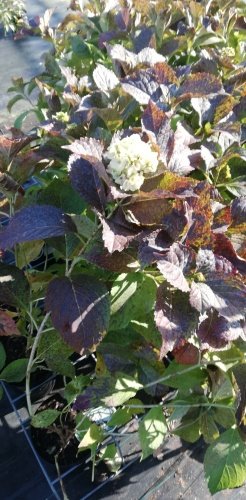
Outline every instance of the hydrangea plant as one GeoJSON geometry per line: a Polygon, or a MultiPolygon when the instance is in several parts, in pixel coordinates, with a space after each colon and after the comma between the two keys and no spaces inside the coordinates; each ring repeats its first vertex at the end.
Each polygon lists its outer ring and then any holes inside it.
{"type": "MultiPolygon", "coordinates": [[[[94,463],[110,452],[104,439],[137,415],[139,419],[138,434],[144,458],[154,453],[172,433],[194,444],[202,435],[208,446],[204,464],[211,493],[243,484],[246,478],[245,417],[245,314],[246,308],[245,195],[245,51],[246,34],[244,2],[188,1],[154,2],[129,1],[88,3],[84,12],[79,2],[71,2],[72,10],[56,29],[50,27],[49,12],[39,24],[40,34],[53,43],[53,53],[46,56],[44,73],[31,82],[15,81],[11,91],[16,93],[9,107],[18,99],[29,99],[34,87],[40,93],[32,110],[40,121],[35,131],[27,135],[15,129],[1,137],[1,168],[6,195],[2,208],[10,215],[9,223],[0,234],[0,249],[14,251],[16,266],[1,265],[1,296],[10,307],[14,306],[19,329],[29,321],[28,338],[31,351],[27,369],[27,394],[29,411],[32,415],[29,385],[31,371],[37,358],[68,379],[65,389],[68,404],[78,413],[77,432],[80,450],[89,449],[94,463]],[[70,359],[73,352],[80,354],[93,352],[96,360],[96,371],[86,379],[77,377],[70,359]],[[113,410],[107,429],[93,421],[92,413],[98,406],[113,410]],[[42,249],[47,257],[43,271],[35,272],[29,265],[42,249]],[[34,174],[41,184],[23,193],[22,182],[34,174]],[[52,266],[46,266],[51,254],[52,266]]],[[[20,128],[24,123],[28,110],[14,123],[20,128]]],[[[117,456],[117,448],[112,448],[110,458],[117,456]]]]}

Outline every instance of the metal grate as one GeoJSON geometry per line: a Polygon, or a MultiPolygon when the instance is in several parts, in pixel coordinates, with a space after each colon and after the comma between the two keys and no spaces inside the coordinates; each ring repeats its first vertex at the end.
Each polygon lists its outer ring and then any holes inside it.
{"type": "MultiPolygon", "coordinates": [[[[29,430],[30,418],[25,416],[28,412],[24,412],[24,418],[18,408],[20,402],[25,401],[25,393],[15,397],[12,396],[10,387],[6,383],[1,382],[4,392],[11,407],[18,421],[19,426],[25,436],[27,444],[30,448],[37,463],[43,475],[44,479],[48,484],[51,494],[50,500],[53,499],[62,500],[63,496],[57,491],[57,486],[59,489],[60,481],[63,480],[65,489],[66,489],[66,481],[76,470],[79,475],[83,474],[83,469],[82,471],[83,464],[79,463],[70,467],[58,476],[57,472],[55,470],[55,466],[51,466],[40,458],[33,444],[29,434],[29,430]]],[[[137,455],[127,463],[122,465],[121,469],[117,473],[110,476],[101,483],[96,485],[91,482],[91,490],[83,495],[83,492],[76,492],[76,499],[78,498],[77,494],[82,495],[79,500],[85,500],[89,498],[96,498],[95,494],[105,487],[110,482],[134,464],[139,458],[138,452],[137,455]]],[[[117,441],[117,446],[120,447],[128,441],[130,436],[126,436],[122,439],[123,430],[120,441],[117,441]]],[[[40,384],[32,388],[31,392],[35,391],[38,388],[44,384],[40,384]]],[[[69,500],[73,500],[72,496],[69,496],[69,500]]],[[[127,427],[125,431],[127,433],[127,427]]]]}

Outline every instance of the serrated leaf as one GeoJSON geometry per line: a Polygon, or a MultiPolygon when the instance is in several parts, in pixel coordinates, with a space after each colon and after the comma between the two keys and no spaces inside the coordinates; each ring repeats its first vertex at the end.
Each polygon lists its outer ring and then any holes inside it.
{"type": "Polygon", "coordinates": [[[246,363],[241,363],[243,364],[238,365],[233,368],[233,373],[235,377],[239,391],[239,394],[236,414],[236,418],[239,429],[241,429],[245,434],[245,423],[246,397],[246,363]]]}
{"type": "Polygon", "coordinates": [[[95,158],[90,156],[82,157],[74,154],[70,156],[68,166],[69,174],[72,186],[82,197],[85,201],[101,212],[103,211],[106,204],[106,195],[103,181],[107,176],[104,165],[95,158]]]}
{"type": "Polygon", "coordinates": [[[230,321],[238,321],[244,318],[246,307],[246,287],[238,279],[229,277],[226,275],[213,273],[207,280],[206,283],[201,282],[197,283],[193,282],[191,286],[190,299],[190,304],[201,313],[203,313],[207,310],[213,308],[222,316],[230,321]]]}
{"type": "Polygon", "coordinates": [[[31,425],[36,428],[46,428],[53,424],[57,418],[58,418],[61,413],[60,411],[53,409],[49,409],[42,411],[38,412],[32,417],[31,421],[31,425]]]}
{"type": "MultiPolygon", "coordinates": [[[[200,427],[200,408],[196,408],[194,409],[190,409],[182,419],[179,427],[175,429],[174,434],[178,435],[182,439],[190,443],[194,443],[199,439],[201,434],[200,427]]],[[[187,404],[186,409],[188,406],[187,404]]],[[[181,407],[182,409],[182,404],[181,407]]]]}
{"type": "Polygon", "coordinates": [[[238,338],[243,332],[242,327],[239,321],[229,321],[225,318],[218,315],[217,311],[213,311],[208,313],[208,317],[200,323],[197,334],[200,339],[201,344],[203,349],[222,349],[232,341],[238,338]]]}
{"type": "Polygon", "coordinates": [[[206,377],[206,372],[202,369],[198,367],[192,367],[188,372],[187,365],[183,364],[184,365],[172,361],[169,365],[165,370],[163,378],[167,379],[163,381],[163,384],[178,389],[182,392],[185,392],[191,388],[202,385],[205,381],[207,376],[206,377]]]}
{"type": "Polygon", "coordinates": [[[73,153],[79,156],[91,156],[95,158],[101,162],[104,146],[102,142],[91,137],[83,137],[78,140],[73,141],[71,144],[63,146],[63,148],[69,150],[73,153]]]}
{"type": "Polygon", "coordinates": [[[162,94],[162,92],[159,84],[153,79],[153,75],[143,70],[141,70],[121,80],[121,85],[123,89],[126,93],[131,95],[139,104],[143,105],[147,105],[151,97],[154,102],[159,100],[162,94]]]}
{"type": "Polygon", "coordinates": [[[19,243],[17,248],[16,249],[17,259],[19,268],[23,269],[24,268],[31,262],[32,262],[39,257],[42,251],[42,249],[44,245],[44,241],[40,240],[35,241],[20,243],[19,243]]]}
{"type": "Polygon", "coordinates": [[[240,437],[238,430],[233,428],[224,432],[214,443],[210,445],[206,452],[204,460],[205,475],[207,479],[210,492],[213,494],[221,490],[233,488],[241,486],[244,482],[246,478],[246,448],[245,444],[240,437]]]}
{"type": "Polygon", "coordinates": [[[187,296],[179,290],[171,291],[170,292],[164,284],[158,287],[155,315],[155,323],[162,336],[163,342],[161,350],[161,356],[163,357],[167,352],[172,350],[179,342],[181,340],[192,334],[196,328],[198,320],[198,316],[191,307],[189,307],[187,296]]]}
{"type": "Polygon", "coordinates": [[[17,268],[17,267],[1,263],[0,264],[0,299],[1,303],[6,304],[12,306],[18,306],[29,301],[29,293],[30,291],[29,284],[25,276],[24,272],[17,268]]]}
{"type": "Polygon", "coordinates": [[[136,227],[126,221],[118,219],[115,213],[112,218],[109,220],[101,217],[102,229],[102,237],[105,247],[111,255],[116,251],[121,252],[128,247],[131,241],[134,240],[139,231],[136,227]]]}
{"type": "Polygon", "coordinates": [[[93,72],[93,78],[98,89],[102,91],[107,94],[117,86],[119,82],[118,78],[113,71],[100,64],[98,64],[93,72]]]}
{"type": "Polygon", "coordinates": [[[145,459],[161,446],[164,440],[165,436],[167,432],[167,427],[166,420],[163,413],[162,407],[158,407],[156,408],[152,408],[140,422],[138,431],[142,452],[141,459],[145,459]]]}
{"type": "Polygon", "coordinates": [[[192,252],[190,249],[178,243],[174,243],[170,248],[164,255],[164,259],[160,259],[157,264],[158,268],[168,282],[176,288],[184,292],[189,292],[189,285],[187,280],[185,277],[183,272],[193,257],[192,252]]]}
{"type": "Polygon", "coordinates": [[[102,339],[107,330],[109,322],[109,300],[107,288],[102,283],[91,277],[82,274],[69,278],[55,278],[49,285],[45,302],[45,307],[47,311],[51,311],[51,318],[54,326],[60,333],[63,339],[78,353],[83,353],[84,350],[93,349],[102,339]]]}
{"type": "Polygon", "coordinates": [[[30,241],[43,239],[60,236],[70,232],[76,232],[76,227],[69,216],[65,214],[59,209],[50,205],[34,205],[23,208],[13,216],[5,230],[0,235],[0,247],[3,249],[12,248],[15,244],[30,241]]]}

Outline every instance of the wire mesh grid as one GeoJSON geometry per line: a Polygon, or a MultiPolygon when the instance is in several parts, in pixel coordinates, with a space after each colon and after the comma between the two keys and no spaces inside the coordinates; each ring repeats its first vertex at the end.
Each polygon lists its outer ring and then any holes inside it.
{"type": "MultiPolygon", "coordinates": [[[[2,387],[4,392],[13,412],[18,420],[19,426],[26,439],[27,446],[29,446],[38,465],[45,481],[46,481],[50,489],[51,496],[48,498],[60,500],[64,497],[58,491],[59,485],[76,471],[81,475],[83,472],[81,462],[66,469],[65,471],[58,475],[58,471],[55,471],[55,467],[50,468],[50,464],[46,464],[44,460],[40,457],[35,448],[29,433],[30,418],[26,412],[22,412],[24,416],[23,417],[18,407],[19,403],[25,401],[25,394],[22,394],[15,397],[11,394],[11,388],[5,382],[1,382],[2,387]]],[[[95,485],[91,482],[91,490],[83,495],[83,491],[76,492],[76,499],[85,500],[89,498],[95,498],[96,493],[114,479],[125,471],[139,459],[139,454],[124,464],[123,454],[121,451],[122,460],[123,458],[122,466],[118,472],[111,475],[101,483],[95,485]]],[[[127,427],[118,435],[121,437],[120,442],[116,440],[118,449],[120,450],[123,443],[125,444],[129,437],[128,435],[124,436],[128,429],[127,427]]],[[[32,388],[33,392],[43,384],[40,384],[32,388]]],[[[69,500],[73,500],[74,499],[69,496],[69,500]]]]}

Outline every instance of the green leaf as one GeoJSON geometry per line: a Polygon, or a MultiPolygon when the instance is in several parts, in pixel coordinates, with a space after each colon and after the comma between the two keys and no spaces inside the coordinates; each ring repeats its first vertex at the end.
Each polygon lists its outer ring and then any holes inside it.
{"type": "Polygon", "coordinates": [[[18,265],[21,269],[28,265],[31,262],[37,258],[40,254],[44,244],[44,240],[36,240],[38,241],[27,242],[21,243],[16,246],[16,252],[18,265]]]}
{"type": "Polygon", "coordinates": [[[214,408],[214,420],[221,426],[226,429],[232,427],[235,423],[235,412],[234,408],[214,408]]]}
{"type": "Polygon", "coordinates": [[[190,371],[188,365],[184,365],[178,364],[173,360],[166,369],[164,373],[164,377],[168,377],[168,379],[163,381],[163,385],[164,384],[182,391],[186,391],[196,386],[201,386],[205,381],[207,376],[205,370],[199,367],[190,367],[190,371]]]}
{"type": "Polygon", "coordinates": [[[205,474],[208,482],[208,486],[211,493],[212,494],[222,490],[238,487],[242,485],[246,479],[246,445],[242,440],[237,429],[233,428],[226,431],[212,444],[209,447],[206,452],[204,462],[205,474]]]}
{"type": "Polygon", "coordinates": [[[8,101],[7,108],[10,113],[11,111],[11,110],[15,103],[19,101],[19,100],[23,100],[24,98],[24,96],[20,94],[18,94],[16,95],[8,101]]]}
{"type": "Polygon", "coordinates": [[[134,317],[134,320],[141,320],[145,315],[151,311],[155,303],[156,291],[156,285],[153,279],[148,276],[138,273],[131,273],[127,275],[125,274],[120,275],[115,281],[111,290],[111,313],[112,315],[110,325],[110,330],[115,330],[125,328],[134,317]]]}
{"type": "Polygon", "coordinates": [[[124,425],[129,422],[134,414],[139,414],[144,413],[144,407],[141,401],[136,398],[135,398],[128,401],[127,404],[128,405],[129,403],[129,407],[127,405],[126,407],[117,409],[108,422],[107,426],[120,426],[124,425]],[[134,408],[135,404],[137,406],[142,406],[142,408],[134,408]],[[132,405],[133,407],[130,406],[132,405]]]}
{"type": "Polygon", "coordinates": [[[193,443],[197,441],[200,437],[201,432],[200,431],[200,409],[198,408],[192,409],[192,407],[182,419],[181,421],[181,425],[176,429],[175,428],[174,434],[178,435],[182,439],[183,439],[188,442],[193,443]]]}
{"type": "Polygon", "coordinates": [[[45,428],[49,426],[55,422],[55,421],[61,413],[60,411],[53,409],[49,409],[39,412],[35,415],[33,417],[31,421],[31,425],[36,428],[45,428]]]}
{"type": "Polygon", "coordinates": [[[131,420],[132,416],[132,414],[129,408],[119,408],[113,415],[110,419],[108,423],[108,426],[112,426],[112,427],[125,425],[127,423],[131,420]]]}
{"type": "Polygon", "coordinates": [[[200,425],[201,433],[203,436],[205,442],[208,443],[214,442],[219,436],[219,431],[214,419],[212,413],[205,411],[201,416],[200,421],[200,425]]]}
{"type": "Polygon", "coordinates": [[[77,437],[78,441],[81,441],[87,432],[91,425],[91,422],[88,417],[87,417],[83,414],[79,413],[76,417],[76,439],[77,437]]]}
{"type": "Polygon", "coordinates": [[[99,426],[94,423],[92,423],[90,427],[80,442],[78,447],[80,452],[81,451],[90,448],[93,454],[94,454],[97,448],[98,444],[102,442],[105,436],[103,431],[99,426]]]}
{"type": "Polygon", "coordinates": [[[25,377],[28,363],[28,359],[26,358],[22,358],[14,361],[7,365],[1,373],[0,376],[0,380],[3,380],[10,383],[15,382],[21,382],[25,377]]]}
{"type": "Polygon", "coordinates": [[[114,473],[118,471],[122,464],[122,459],[117,448],[115,444],[110,444],[105,448],[101,451],[99,455],[100,459],[104,461],[111,472],[115,472],[114,473]]]}
{"type": "Polygon", "coordinates": [[[223,371],[225,372],[227,371],[235,365],[243,361],[243,352],[235,346],[233,345],[230,349],[221,351],[212,352],[207,354],[209,361],[211,361],[211,364],[214,364],[223,371]]]}
{"type": "Polygon", "coordinates": [[[142,389],[142,384],[138,383],[135,379],[131,377],[126,374],[118,374],[118,377],[112,381],[112,387],[109,395],[105,396],[102,400],[107,406],[119,406],[123,404],[131,398],[134,397],[138,390],[142,389]]]}
{"type": "Polygon", "coordinates": [[[64,396],[69,404],[71,404],[75,399],[83,390],[90,382],[90,380],[89,376],[81,375],[78,376],[73,378],[73,380],[67,384],[66,385],[64,391],[64,396]]]}
{"type": "Polygon", "coordinates": [[[61,209],[66,213],[73,214],[79,214],[85,209],[86,205],[78,193],[74,190],[70,184],[59,179],[54,179],[45,189],[41,191],[38,197],[38,203],[43,204],[50,204],[55,206],[61,209]]]}
{"type": "Polygon", "coordinates": [[[59,334],[56,330],[51,330],[51,331],[43,333],[40,340],[37,353],[40,358],[45,360],[49,368],[53,371],[61,375],[66,376],[72,378],[75,376],[75,370],[73,365],[68,358],[72,355],[73,351],[63,340],[59,334]]]}
{"type": "Polygon", "coordinates": [[[24,122],[29,114],[34,112],[34,110],[30,109],[32,110],[27,110],[21,113],[16,119],[14,123],[14,127],[18,129],[22,129],[21,128],[24,122]]]}
{"type": "Polygon", "coordinates": [[[2,370],[2,369],[5,365],[6,359],[6,355],[4,347],[2,343],[0,341],[0,370],[2,370]]]}
{"type": "Polygon", "coordinates": [[[138,432],[142,450],[142,454],[141,459],[144,459],[150,455],[162,444],[167,431],[167,427],[166,420],[163,414],[163,411],[161,407],[157,407],[151,409],[146,415],[140,423],[138,432]]]}
{"type": "Polygon", "coordinates": [[[0,302],[7,304],[11,306],[18,306],[29,301],[29,284],[27,280],[23,271],[14,266],[0,263],[0,302]]]}

